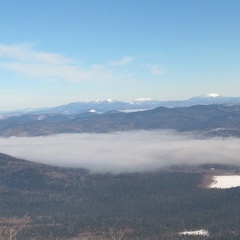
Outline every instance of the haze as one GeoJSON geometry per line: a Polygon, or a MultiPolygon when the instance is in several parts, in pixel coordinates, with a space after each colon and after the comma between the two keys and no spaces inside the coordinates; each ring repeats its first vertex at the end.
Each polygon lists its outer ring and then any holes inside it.
{"type": "Polygon", "coordinates": [[[22,137],[0,138],[0,152],[28,160],[46,164],[67,167],[86,168],[93,172],[98,172],[102,173],[109,172],[116,173],[142,171],[148,171],[173,165],[196,165],[208,163],[233,164],[240,166],[239,155],[240,157],[240,139],[236,138],[213,138],[209,139],[197,137],[193,135],[179,134],[173,131],[132,131],[130,132],[118,132],[107,134],[71,134],[57,135],[45,137],[22,137]]]}

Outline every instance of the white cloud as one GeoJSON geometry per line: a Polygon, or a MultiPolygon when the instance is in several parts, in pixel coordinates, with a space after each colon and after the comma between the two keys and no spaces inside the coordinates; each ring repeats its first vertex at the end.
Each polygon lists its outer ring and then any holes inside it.
{"type": "Polygon", "coordinates": [[[102,81],[117,80],[126,77],[124,76],[116,75],[115,71],[118,67],[126,64],[134,60],[132,57],[126,57],[118,61],[111,64],[93,64],[88,67],[84,67],[80,65],[73,59],[68,58],[62,55],[53,53],[42,52],[34,50],[32,45],[8,45],[0,44],[0,51],[1,65],[4,69],[22,74],[26,77],[36,79],[61,79],[72,82],[91,81],[102,81]]]}
{"type": "Polygon", "coordinates": [[[37,63],[8,63],[3,63],[4,68],[8,70],[15,71],[31,78],[39,78],[43,79],[52,78],[57,78],[67,80],[71,82],[88,81],[88,80],[92,81],[103,80],[103,81],[110,80],[114,78],[113,73],[111,70],[106,69],[100,65],[92,65],[90,69],[82,69],[76,66],[70,65],[52,65],[37,63]]]}
{"type": "Polygon", "coordinates": [[[146,68],[150,70],[151,74],[156,75],[163,75],[166,71],[165,67],[161,65],[148,64],[150,65],[146,65],[146,68]]]}
{"type": "Polygon", "coordinates": [[[121,132],[106,134],[79,134],[59,135],[44,137],[38,137],[32,138],[22,137],[0,138],[0,152],[33,161],[60,166],[87,168],[95,172],[115,172],[113,173],[153,170],[166,166],[186,164],[189,165],[195,165],[207,163],[232,164],[240,165],[239,157],[240,155],[240,139],[230,138],[224,140],[219,138],[207,139],[198,139],[190,135],[180,135],[172,131],[134,131],[130,132],[121,132]]]}
{"type": "Polygon", "coordinates": [[[125,57],[117,61],[115,61],[109,64],[111,66],[123,66],[128,64],[134,61],[134,59],[135,58],[131,57],[127,56],[129,57],[125,57]]]}
{"type": "MultiPolygon", "coordinates": [[[[126,56],[118,60],[102,64],[93,64],[88,66],[84,66],[78,63],[76,59],[70,58],[60,54],[45,52],[36,50],[34,44],[26,44],[10,45],[0,44],[0,67],[5,70],[23,75],[25,78],[43,80],[62,80],[70,82],[81,82],[85,81],[92,82],[119,81],[127,80],[127,81],[136,79],[136,73],[132,72],[136,69],[136,65],[131,65],[131,69],[125,67],[136,60],[133,56],[126,56]]],[[[148,69],[152,75],[163,75],[166,71],[165,67],[161,65],[148,64],[148,65],[143,66],[148,69]]]]}
{"type": "Polygon", "coordinates": [[[50,53],[34,51],[32,48],[34,46],[30,45],[23,44],[15,45],[8,45],[0,44],[0,57],[4,57],[13,60],[22,62],[33,63],[42,63],[53,65],[62,65],[69,64],[74,62],[73,60],[63,56],[59,54],[50,53]]]}

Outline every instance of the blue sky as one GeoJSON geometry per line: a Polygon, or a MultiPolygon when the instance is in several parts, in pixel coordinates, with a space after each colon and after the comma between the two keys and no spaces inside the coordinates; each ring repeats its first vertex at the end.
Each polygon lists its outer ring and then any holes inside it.
{"type": "Polygon", "coordinates": [[[240,96],[240,15],[240,0],[65,0],[45,0],[41,1],[33,0],[1,0],[0,19],[0,111],[21,108],[55,106],[77,101],[113,98],[117,100],[131,100],[142,97],[164,100],[183,99],[214,92],[224,96],[240,96]]]}

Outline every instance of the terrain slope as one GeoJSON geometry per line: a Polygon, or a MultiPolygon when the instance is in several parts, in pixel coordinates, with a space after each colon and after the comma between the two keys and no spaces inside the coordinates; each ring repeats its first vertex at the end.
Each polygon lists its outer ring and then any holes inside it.
{"type": "MultiPolygon", "coordinates": [[[[238,239],[240,235],[240,223],[238,219],[240,213],[239,202],[240,188],[224,189],[209,189],[200,187],[205,175],[211,170],[213,166],[202,166],[189,168],[181,167],[152,172],[120,174],[116,175],[108,174],[90,174],[87,170],[61,168],[34,163],[14,158],[4,154],[0,154],[0,224],[1,228],[0,235],[3,229],[10,228],[15,224],[27,218],[27,223],[18,233],[16,239],[82,239],[87,236],[91,239],[114,239],[118,234],[123,233],[125,239],[180,239],[179,232],[205,229],[209,231],[211,239],[238,239]]],[[[181,236],[181,239],[192,239],[187,236],[181,236]]],[[[231,169],[235,174],[237,174],[237,170],[231,169]]],[[[221,167],[216,165],[215,169],[221,167]]]]}

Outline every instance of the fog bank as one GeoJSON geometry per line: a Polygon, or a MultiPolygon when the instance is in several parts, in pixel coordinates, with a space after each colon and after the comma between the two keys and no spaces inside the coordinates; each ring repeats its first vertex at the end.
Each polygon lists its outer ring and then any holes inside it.
{"type": "Polygon", "coordinates": [[[0,152],[8,154],[12,156],[41,163],[67,167],[75,167],[86,168],[94,172],[115,172],[113,173],[152,170],[163,167],[182,164],[195,165],[207,163],[232,164],[240,165],[240,139],[236,138],[225,138],[199,139],[192,135],[179,134],[173,131],[132,131],[130,132],[120,132],[105,134],[66,134],[43,137],[20,137],[0,138],[0,152]]]}

